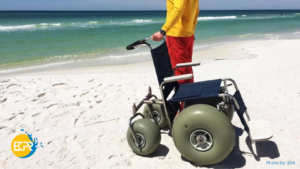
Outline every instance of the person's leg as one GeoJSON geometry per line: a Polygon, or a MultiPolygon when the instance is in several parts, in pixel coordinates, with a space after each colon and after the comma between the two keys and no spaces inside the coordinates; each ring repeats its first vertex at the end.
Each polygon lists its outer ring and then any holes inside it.
{"type": "MultiPolygon", "coordinates": [[[[167,44],[171,63],[172,65],[173,70],[179,62],[180,63],[192,62],[193,47],[194,41],[194,35],[190,37],[173,37],[167,36],[167,44]]],[[[193,72],[192,67],[182,67],[184,68],[180,68],[176,69],[175,73],[175,77],[177,75],[189,74],[193,74],[193,72]]],[[[191,79],[178,81],[179,84],[189,83],[193,83],[194,82],[194,78],[191,79]]],[[[180,106],[180,110],[183,110],[183,102],[181,102],[180,106]]],[[[176,118],[179,112],[178,112],[175,118],[176,118]]]]}
{"type": "MultiPolygon", "coordinates": [[[[167,44],[170,57],[171,65],[172,63],[172,68],[174,69],[178,63],[182,63],[191,62],[192,54],[193,50],[193,46],[194,36],[188,37],[173,37],[167,36],[167,44]]],[[[193,72],[191,67],[184,67],[182,68],[177,68],[175,72],[175,75],[192,74],[193,72]]],[[[191,79],[178,81],[179,84],[187,83],[191,83],[194,82],[193,78],[191,79]]]]}
{"type": "MultiPolygon", "coordinates": [[[[192,36],[187,38],[186,41],[187,39],[187,48],[189,52],[189,62],[192,62],[193,49],[194,43],[194,35],[192,35],[192,36]]],[[[191,70],[193,74],[193,70],[191,68],[191,70]]]]}
{"type": "MultiPolygon", "coordinates": [[[[185,45],[187,50],[187,62],[192,62],[193,49],[194,41],[194,35],[192,35],[192,36],[184,38],[181,39],[185,45]]],[[[193,74],[193,70],[192,67],[186,67],[184,75],[185,74],[193,74]]],[[[193,83],[194,81],[194,77],[188,82],[189,83],[193,83]]]]}

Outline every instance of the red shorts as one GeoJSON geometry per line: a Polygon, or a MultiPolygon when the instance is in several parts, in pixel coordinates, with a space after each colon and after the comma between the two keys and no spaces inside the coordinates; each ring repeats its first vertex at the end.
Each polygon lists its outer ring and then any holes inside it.
{"type": "MultiPolygon", "coordinates": [[[[166,41],[169,53],[170,59],[172,66],[173,70],[179,62],[180,63],[192,62],[193,47],[194,41],[194,35],[193,35],[189,37],[174,37],[168,36],[166,37],[166,41]]],[[[189,74],[193,74],[193,72],[192,67],[184,67],[182,68],[177,68],[175,72],[175,76],[178,75],[189,74]]],[[[191,79],[178,81],[179,84],[188,83],[192,83],[194,82],[194,78],[191,79]]]]}

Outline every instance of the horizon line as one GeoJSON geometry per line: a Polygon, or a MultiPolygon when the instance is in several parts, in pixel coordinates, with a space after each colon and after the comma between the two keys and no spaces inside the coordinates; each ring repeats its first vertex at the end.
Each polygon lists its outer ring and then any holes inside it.
{"type": "MultiPolygon", "coordinates": [[[[0,12],[166,12],[166,10],[0,10],[0,12]]],[[[206,9],[204,10],[205,9],[199,11],[262,11],[267,10],[271,11],[286,10],[300,10],[300,9],[206,9]]]]}

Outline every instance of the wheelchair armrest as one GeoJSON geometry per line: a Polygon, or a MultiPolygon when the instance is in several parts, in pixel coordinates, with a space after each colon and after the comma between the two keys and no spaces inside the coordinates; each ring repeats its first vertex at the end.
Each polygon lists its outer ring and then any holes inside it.
{"type": "Polygon", "coordinates": [[[176,65],[175,69],[178,68],[185,67],[194,66],[198,66],[202,63],[198,62],[200,63],[193,62],[190,62],[186,63],[180,63],[176,65]]]}
{"type": "Polygon", "coordinates": [[[193,74],[187,74],[183,75],[175,76],[164,78],[164,82],[167,83],[174,82],[175,81],[184,80],[191,79],[193,76],[193,74]]]}

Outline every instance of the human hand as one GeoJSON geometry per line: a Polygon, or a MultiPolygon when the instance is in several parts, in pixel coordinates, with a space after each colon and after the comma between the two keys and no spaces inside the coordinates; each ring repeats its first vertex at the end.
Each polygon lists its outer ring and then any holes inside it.
{"type": "Polygon", "coordinates": [[[157,41],[161,41],[164,37],[166,35],[162,35],[160,31],[159,31],[155,33],[151,36],[152,40],[157,41]]]}

